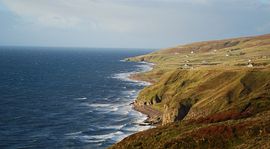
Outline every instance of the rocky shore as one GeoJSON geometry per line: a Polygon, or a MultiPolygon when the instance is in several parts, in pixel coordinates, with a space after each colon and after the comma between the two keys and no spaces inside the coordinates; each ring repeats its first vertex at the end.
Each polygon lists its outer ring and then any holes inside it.
{"type": "Polygon", "coordinates": [[[157,125],[161,124],[161,120],[162,114],[160,111],[156,110],[149,106],[145,105],[139,105],[133,104],[133,108],[137,111],[138,111],[148,116],[148,118],[143,122],[151,125],[157,125]]]}
{"type": "MultiPolygon", "coordinates": [[[[145,115],[147,115],[148,118],[142,123],[138,125],[151,125],[156,126],[161,124],[162,112],[159,111],[155,109],[150,106],[142,104],[139,104],[136,100],[130,104],[133,106],[133,109],[145,115]]],[[[143,78],[144,75],[145,77],[144,73],[146,73],[152,70],[154,65],[155,64],[151,63],[143,62],[145,63],[152,68],[147,71],[146,71],[138,73],[131,74],[129,77],[129,79],[137,81],[140,81],[147,82],[149,85],[153,83],[151,80],[143,78]]]]}

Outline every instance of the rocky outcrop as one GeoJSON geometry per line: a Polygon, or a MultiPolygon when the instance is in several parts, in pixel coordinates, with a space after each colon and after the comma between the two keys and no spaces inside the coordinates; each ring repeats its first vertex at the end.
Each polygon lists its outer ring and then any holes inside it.
{"type": "Polygon", "coordinates": [[[144,122],[151,125],[155,125],[160,124],[161,120],[162,113],[159,111],[150,107],[151,106],[143,105],[138,105],[134,104],[134,109],[148,116],[148,117],[144,122]]]}
{"type": "Polygon", "coordinates": [[[164,110],[165,108],[164,113],[162,117],[162,125],[164,125],[174,122],[182,120],[188,113],[191,107],[191,105],[190,104],[186,105],[185,105],[181,103],[180,102],[178,106],[171,109],[169,106],[165,105],[164,110]]]}

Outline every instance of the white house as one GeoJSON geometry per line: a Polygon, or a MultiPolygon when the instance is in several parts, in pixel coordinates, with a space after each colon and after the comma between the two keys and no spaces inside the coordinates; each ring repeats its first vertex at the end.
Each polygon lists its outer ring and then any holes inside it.
{"type": "Polygon", "coordinates": [[[253,67],[253,65],[254,64],[250,63],[246,66],[249,67],[253,67]]]}

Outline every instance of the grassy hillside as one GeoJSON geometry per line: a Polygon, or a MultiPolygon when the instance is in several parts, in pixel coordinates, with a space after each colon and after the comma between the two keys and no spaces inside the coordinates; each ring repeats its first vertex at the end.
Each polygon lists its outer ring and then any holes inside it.
{"type": "Polygon", "coordinates": [[[170,148],[174,149],[199,148],[248,148],[252,149],[257,148],[259,149],[264,148],[270,148],[270,131],[269,127],[270,123],[270,111],[264,111],[254,116],[245,118],[239,118],[231,119],[226,121],[218,122],[196,121],[188,121],[184,120],[180,122],[171,123],[165,126],[160,126],[156,128],[141,132],[138,133],[126,138],[119,143],[110,148],[117,149],[139,149],[143,148],[148,149],[161,149],[170,148]]]}
{"type": "Polygon", "coordinates": [[[186,68],[185,65],[186,64],[193,68],[197,68],[213,66],[220,67],[230,67],[247,66],[250,59],[252,64],[257,67],[262,67],[267,65],[270,63],[269,58],[270,60],[270,34],[265,35],[253,37],[240,38],[223,40],[215,41],[210,41],[194,43],[161,50],[147,55],[144,55],[126,59],[133,61],[146,61],[151,62],[157,64],[156,71],[160,71],[164,70],[180,68],[186,68]]]}
{"type": "Polygon", "coordinates": [[[136,106],[148,106],[159,111],[163,114],[157,119],[161,121],[162,126],[132,135],[111,148],[220,148],[244,148],[248,147],[253,148],[258,148],[264,146],[269,148],[270,132],[269,126],[270,120],[270,35],[264,35],[262,36],[250,37],[213,41],[194,43],[161,50],[156,52],[141,56],[126,59],[132,61],[148,61],[156,64],[153,71],[133,76],[135,78],[153,82],[153,85],[147,87],[141,91],[135,103],[136,106]]]}

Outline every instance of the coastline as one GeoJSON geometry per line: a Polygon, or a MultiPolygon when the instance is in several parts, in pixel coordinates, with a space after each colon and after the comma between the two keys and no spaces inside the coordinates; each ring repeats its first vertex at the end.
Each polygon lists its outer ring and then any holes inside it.
{"type": "MultiPolygon", "coordinates": [[[[146,105],[142,105],[142,106],[134,104],[133,105],[133,109],[145,115],[147,115],[147,118],[144,122],[145,125],[150,125],[155,126],[159,125],[161,121],[159,120],[161,120],[160,117],[162,115],[161,112],[158,111],[146,105]]],[[[142,125],[144,124],[139,124],[142,125]]]]}
{"type": "MultiPolygon", "coordinates": [[[[147,116],[147,119],[144,120],[142,124],[141,122],[139,125],[144,126],[149,126],[147,125],[155,126],[159,125],[161,121],[161,117],[162,113],[159,111],[154,109],[147,105],[142,105],[136,104],[136,100],[138,99],[136,99],[131,103],[130,104],[133,109],[147,116]]],[[[142,82],[146,84],[145,88],[146,87],[152,84],[151,82],[148,82],[144,80],[140,80],[139,77],[136,77],[137,74],[145,73],[153,70],[154,68],[152,67],[156,64],[153,63],[145,62],[136,62],[139,63],[147,64],[145,65],[151,68],[145,71],[137,72],[133,73],[128,76],[129,79],[138,82],[142,82]]]]}
{"type": "Polygon", "coordinates": [[[270,73],[269,69],[270,65],[268,48],[270,45],[270,35],[261,35],[263,36],[250,37],[250,39],[242,38],[200,42],[170,48],[145,55],[129,58],[128,61],[138,62],[143,61],[155,62],[157,64],[151,72],[141,73],[130,79],[149,81],[153,80],[153,84],[141,90],[137,98],[133,104],[134,109],[147,115],[149,120],[154,115],[148,106],[163,112],[162,117],[162,127],[158,126],[132,135],[115,144],[110,148],[114,149],[125,148],[218,148],[269,148],[269,129],[270,119],[269,115],[270,109],[269,105],[270,73]],[[250,45],[254,45],[251,49],[250,45]]]}

